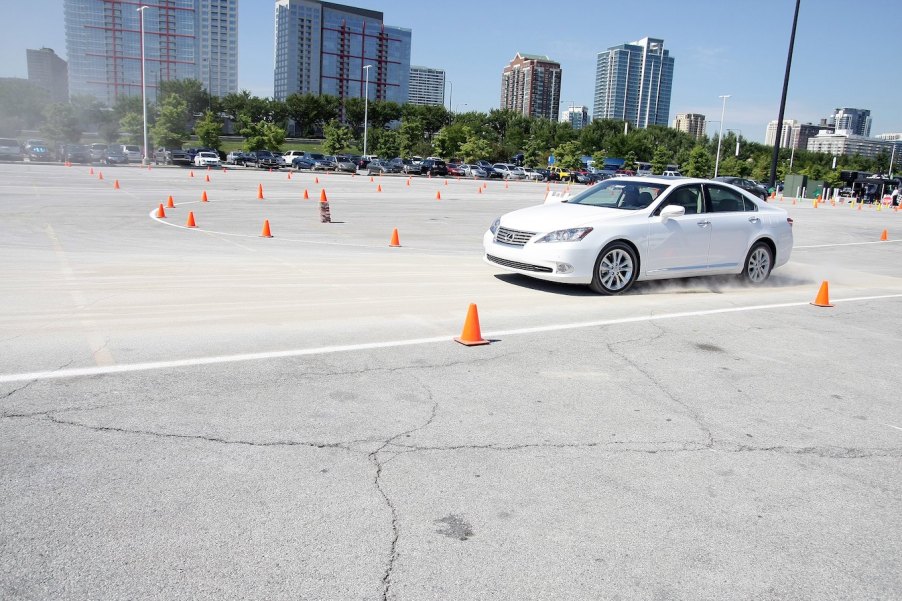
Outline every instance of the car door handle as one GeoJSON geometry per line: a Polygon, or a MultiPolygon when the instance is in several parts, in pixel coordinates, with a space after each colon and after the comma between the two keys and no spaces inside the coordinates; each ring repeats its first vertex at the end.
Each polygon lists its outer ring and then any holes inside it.
{"type": "Polygon", "coordinates": [[[710,220],[704,220],[702,221],[698,221],[697,224],[700,227],[706,227],[711,224],[710,220]]]}
{"type": "Polygon", "coordinates": [[[749,217],[748,220],[751,223],[759,223],[760,221],[761,220],[757,217],[749,217]]]}

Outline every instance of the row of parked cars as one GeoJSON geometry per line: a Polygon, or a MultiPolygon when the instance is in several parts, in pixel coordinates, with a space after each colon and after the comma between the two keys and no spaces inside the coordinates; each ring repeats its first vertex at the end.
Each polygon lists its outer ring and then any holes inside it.
{"type": "Polygon", "coordinates": [[[80,144],[66,144],[53,148],[41,139],[28,139],[23,145],[13,138],[0,138],[0,160],[17,161],[50,162],[54,161],[90,164],[95,163],[111,165],[142,161],[142,155],[139,147],[134,145],[127,145],[96,143],[88,145],[80,144]]]}

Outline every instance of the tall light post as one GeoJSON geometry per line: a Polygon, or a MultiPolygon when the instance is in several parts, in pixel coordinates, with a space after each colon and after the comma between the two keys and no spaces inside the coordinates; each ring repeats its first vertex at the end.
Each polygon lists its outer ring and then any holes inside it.
{"type": "Polygon", "coordinates": [[[725,111],[726,100],[732,96],[730,95],[722,95],[718,97],[721,98],[723,103],[722,106],[722,112],[721,116],[717,150],[716,161],[715,166],[714,177],[716,178],[718,174],[721,146],[722,141],[723,123],[725,111]]]}
{"type": "Polygon", "coordinates": [[[741,130],[728,128],[727,131],[737,133],[737,138],[736,142],[735,155],[738,159],[740,151],[741,130]]]}
{"type": "Polygon", "coordinates": [[[148,150],[147,112],[146,89],[145,58],[144,27],[144,11],[149,6],[140,6],[137,10],[140,16],[140,36],[141,58],[141,76],[143,128],[143,145],[144,155],[142,164],[146,166],[149,165],[148,150]]]}
{"type": "Polygon", "coordinates": [[[364,65],[363,68],[365,72],[365,103],[364,126],[364,133],[363,154],[365,158],[367,155],[367,137],[368,115],[368,80],[369,70],[373,65],[364,65]]]}

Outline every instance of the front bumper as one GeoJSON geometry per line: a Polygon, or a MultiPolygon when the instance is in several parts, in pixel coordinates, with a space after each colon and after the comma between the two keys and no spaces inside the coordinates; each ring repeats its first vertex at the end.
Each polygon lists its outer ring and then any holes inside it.
{"type": "Polygon", "coordinates": [[[494,267],[540,279],[564,283],[587,284],[591,282],[597,253],[594,248],[586,247],[583,242],[534,243],[529,241],[523,246],[516,246],[494,242],[494,235],[487,230],[483,238],[484,255],[483,260],[494,267]]]}

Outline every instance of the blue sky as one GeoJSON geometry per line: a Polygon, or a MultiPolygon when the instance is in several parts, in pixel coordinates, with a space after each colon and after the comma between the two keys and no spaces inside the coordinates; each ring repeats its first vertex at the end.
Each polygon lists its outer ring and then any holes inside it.
{"type": "MultiPolygon", "coordinates": [[[[693,0],[673,1],[556,3],[521,0],[517,2],[468,1],[434,3],[362,0],[341,2],[384,12],[386,24],[412,29],[412,63],[445,69],[454,111],[488,110],[499,106],[501,71],[517,52],[546,55],[562,64],[562,105],[587,105],[592,112],[596,54],[611,46],[647,37],[662,38],[676,62],[670,113],[695,112],[705,114],[710,122],[720,120],[720,95],[729,94],[723,128],[740,130],[744,137],[762,142],[767,122],[777,118],[795,0],[693,0]]],[[[872,134],[902,131],[902,35],[902,0],[802,0],[785,118],[816,122],[839,106],[872,109],[872,134]]],[[[25,49],[47,46],[66,56],[61,0],[16,1],[0,25],[0,76],[27,76],[25,49]]],[[[239,86],[263,97],[272,95],[273,29],[273,2],[269,0],[239,0],[239,86]]],[[[708,133],[714,133],[719,124],[711,122],[708,133]]]]}

